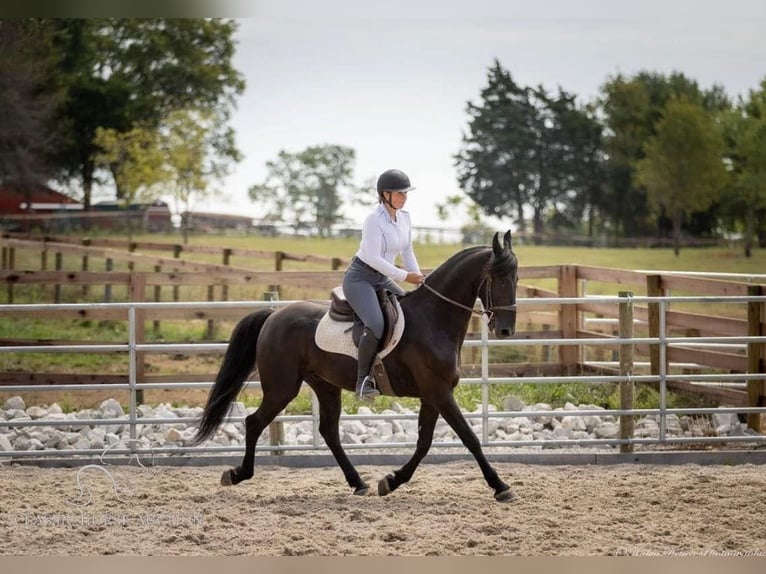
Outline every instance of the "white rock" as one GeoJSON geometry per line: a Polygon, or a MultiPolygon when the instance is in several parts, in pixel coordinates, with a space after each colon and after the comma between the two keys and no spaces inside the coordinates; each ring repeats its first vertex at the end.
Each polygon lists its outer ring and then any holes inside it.
{"type": "Polygon", "coordinates": [[[715,426],[718,427],[726,426],[729,427],[733,425],[739,425],[739,420],[736,413],[714,413],[712,417],[715,426]]]}
{"type": "Polygon", "coordinates": [[[48,408],[48,413],[51,414],[62,414],[63,412],[62,408],[57,404],[59,403],[52,403],[48,408]]]}
{"type": "Polygon", "coordinates": [[[34,420],[44,418],[48,415],[48,409],[38,406],[31,406],[26,409],[26,414],[34,420]]]}
{"type": "Polygon", "coordinates": [[[113,398],[105,399],[99,406],[98,411],[100,418],[121,418],[125,413],[120,402],[113,398]]]}
{"type": "Polygon", "coordinates": [[[585,431],[587,427],[583,418],[578,416],[564,416],[561,421],[561,426],[569,429],[573,431],[585,431]]]}
{"type": "Polygon", "coordinates": [[[231,405],[229,412],[229,415],[235,417],[242,417],[247,416],[247,411],[245,406],[243,402],[239,401],[234,401],[231,405]]]}
{"type": "Polygon", "coordinates": [[[526,405],[523,400],[513,395],[509,395],[504,397],[502,402],[504,411],[520,411],[525,409],[526,405]]]}
{"type": "Polygon", "coordinates": [[[8,452],[14,450],[14,448],[10,440],[6,434],[0,434],[0,451],[8,452]]]}
{"type": "Polygon", "coordinates": [[[7,420],[31,420],[31,418],[24,409],[7,409],[5,412],[7,420]]]}
{"type": "Polygon", "coordinates": [[[345,421],[341,423],[342,430],[346,433],[350,434],[359,435],[367,433],[367,428],[365,424],[361,421],[357,420],[351,420],[349,421],[345,421]]]}
{"type": "Polygon", "coordinates": [[[21,451],[29,450],[31,447],[31,439],[23,435],[18,435],[14,443],[14,450],[21,451]]]}
{"type": "Polygon", "coordinates": [[[165,436],[165,440],[168,442],[179,442],[183,440],[183,436],[181,432],[175,428],[171,428],[166,431],[165,436]]]}
{"type": "Polygon", "coordinates": [[[107,432],[105,435],[104,439],[108,447],[111,447],[117,444],[121,441],[120,437],[116,434],[115,433],[107,432]]]}
{"type": "Polygon", "coordinates": [[[402,443],[407,441],[406,433],[402,432],[397,432],[393,434],[391,438],[391,442],[398,443],[402,443]]]}
{"type": "Polygon", "coordinates": [[[22,397],[18,396],[14,396],[7,399],[4,404],[4,410],[20,410],[25,411],[26,407],[25,403],[22,397]]]}
{"type": "Polygon", "coordinates": [[[137,409],[137,416],[145,418],[154,418],[154,408],[149,405],[143,404],[137,406],[136,411],[137,409]]]}
{"type": "Polygon", "coordinates": [[[86,450],[91,448],[91,444],[89,440],[84,437],[80,437],[72,446],[77,450],[86,450]]]}
{"type": "Polygon", "coordinates": [[[605,439],[610,439],[617,438],[619,434],[619,425],[615,423],[604,423],[594,429],[594,434],[596,438],[605,439]]]}

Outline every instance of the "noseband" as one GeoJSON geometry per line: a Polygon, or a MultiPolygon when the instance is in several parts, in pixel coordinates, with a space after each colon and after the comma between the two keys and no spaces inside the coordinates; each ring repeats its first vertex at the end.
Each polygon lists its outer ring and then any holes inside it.
{"type": "MultiPolygon", "coordinates": [[[[485,297],[488,306],[480,311],[449,298],[439,292],[425,282],[421,284],[431,292],[443,300],[451,304],[468,311],[473,314],[481,316],[483,321],[487,324],[492,320],[495,311],[501,310],[516,311],[517,304],[507,305],[492,305],[491,284],[492,279],[490,275],[485,275],[482,280],[479,286],[479,292],[483,284],[486,286],[485,297]]],[[[480,299],[480,302],[483,308],[484,304],[480,299]]]]}

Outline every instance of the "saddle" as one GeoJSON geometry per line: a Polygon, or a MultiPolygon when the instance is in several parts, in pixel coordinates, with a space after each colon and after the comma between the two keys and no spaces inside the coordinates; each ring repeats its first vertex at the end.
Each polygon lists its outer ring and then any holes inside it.
{"type": "MultiPolygon", "coordinates": [[[[353,323],[349,328],[352,332],[353,345],[358,346],[364,327],[363,323],[346,299],[341,286],[337,286],[331,290],[329,317],[335,321],[353,323]]],[[[379,350],[386,347],[392,338],[395,326],[399,317],[399,307],[396,303],[396,294],[384,289],[380,289],[376,293],[384,318],[384,332],[379,345],[379,350]]]]}

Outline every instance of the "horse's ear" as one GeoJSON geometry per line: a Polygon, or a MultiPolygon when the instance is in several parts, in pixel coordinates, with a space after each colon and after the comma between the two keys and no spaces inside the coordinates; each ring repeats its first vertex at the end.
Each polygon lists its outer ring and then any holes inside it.
{"type": "Polygon", "coordinates": [[[499,242],[499,232],[496,232],[493,237],[493,241],[492,245],[493,247],[493,251],[495,255],[499,255],[502,253],[502,249],[499,242]]]}
{"type": "Polygon", "coordinates": [[[505,233],[503,241],[504,242],[504,246],[507,250],[512,251],[511,231],[509,230],[505,233]]]}

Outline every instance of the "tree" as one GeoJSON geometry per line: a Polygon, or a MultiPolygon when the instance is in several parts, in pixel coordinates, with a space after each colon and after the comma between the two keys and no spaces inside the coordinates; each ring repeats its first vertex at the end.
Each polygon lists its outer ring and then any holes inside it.
{"type": "Polygon", "coordinates": [[[46,22],[30,19],[2,19],[0,23],[0,182],[11,183],[28,192],[32,185],[47,181],[54,170],[47,160],[47,153],[55,145],[56,134],[52,121],[53,113],[60,100],[60,95],[55,86],[45,82],[55,62],[50,47],[52,33],[50,27],[46,22]]]}
{"type": "Polygon", "coordinates": [[[137,127],[125,132],[119,132],[115,130],[98,128],[94,139],[95,143],[102,151],[94,156],[95,165],[109,169],[113,177],[117,192],[117,197],[122,200],[126,208],[129,236],[132,237],[132,219],[129,208],[138,201],[148,202],[157,199],[160,193],[158,185],[167,180],[169,175],[166,169],[162,151],[159,147],[157,133],[150,129],[137,127]]]}
{"type": "Polygon", "coordinates": [[[55,156],[62,177],[75,177],[81,181],[86,209],[90,206],[92,186],[96,180],[94,157],[99,151],[93,141],[98,127],[126,133],[136,126],[156,130],[165,117],[174,110],[204,108],[210,111],[218,129],[224,132],[236,96],[244,90],[244,81],[230,63],[234,52],[233,34],[236,29],[235,21],[214,19],[67,19],[53,21],[56,31],[54,49],[63,54],[59,70],[61,81],[67,91],[67,99],[58,111],[60,124],[67,126],[67,137],[55,156]]]}
{"type": "Polygon", "coordinates": [[[671,98],[665,107],[662,118],[656,123],[656,135],[649,138],[644,146],[645,157],[636,164],[636,183],[645,188],[652,203],[665,209],[672,221],[674,251],[677,257],[680,251],[681,224],[684,217],[695,211],[705,210],[719,197],[726,181],[726,172],[723,162],[723,140],[712,115],[708,113],[699,105],[682,98],[671,98]]]}
{"type": "Polygon", "coordinates": [[[647,140],[655,135],[655,128],[669,99],[683,97],[712,113],[727,109],[730,105],[722,86],[715,85],[703,91],[696,82],[677,72],[666,75],[648,71],[643,71],[631,77],[626,77],[620,74],[607,80],[601,89],[601,96],[598,101],[604,127],[605,183],[603,203],[606,209],[605,214],[610,223],[613,233],[617,235],[638,236],[651,233],[657,226],[652,219],[646,191],[637,185],[634,172],[636,163],[644,157],[644,147],[647,140]]]}
{"type": "Polygon", "coordinates": [[[188,243],[188,230],[189,216],[192,212],[196,202],[212,196],[218,191],[211,186],[229,173],[231,161],[239,160],[239,154],[234,144],[232,131],[228,130],[223,133],[216,131],[212,114],[203,110],[180,110],[169,113],[161,129],[161,146],[168,177],[163,183],[165,192],[173,196],[176,202],[177,211],[183,214],[181,229],[184,243],[188,243]]]}
{"type": "Polygon", "coordinates": [[[732,184],[728,190],[723,204],[725,213],[738,222],[742,222],[742,230],[744,238],[744,252],[747,257],[751,256],[756,233],[766,217],[766,78],[761,82],[759,90],[750,90],[747,100],[740,98],[737,108],[724,116],[724,123],[727,146],[727,158],[732,174],[732,184]]]}
{"type": "Polygon", "coordinates": [[[268,174],[265,182],[251,186],[248,193],[251,199],[266,206],[269,219],[289,221],[296,233],[305,228],[315,227],[322,238],[330,235],[332,226],[343,218],[342,206],[344,202],[359,202],[359,188],[352,183],[355,152],[352,148],[336,145],[310,146],[299,153],[290,153],[283,150],[279,152],[277,159],[266,163],[268,174]]]}
{"type": "Polygon", "coordinates": [[[488,214],[502,217],[509,211],[515,211],[519,231],[526,231],[525,210],[531,210],[534,233],[542,233],[549,210],[574,205],[573,197],[598,188],[601,183],[592,181],[599,173],[592,168],[598,161],[600,129],[593,115],[589,115],[576,104],[574,96],[561,89],[554,95],[548,94],[542,86],[536,88],[520,87],[496,60],[494,66],[489,70],[487,86],[480,93],[480,104],[468,103],[469,129],[463,136],[461,149],[455,157],[459,183],[468,196],[488,214]]]}

